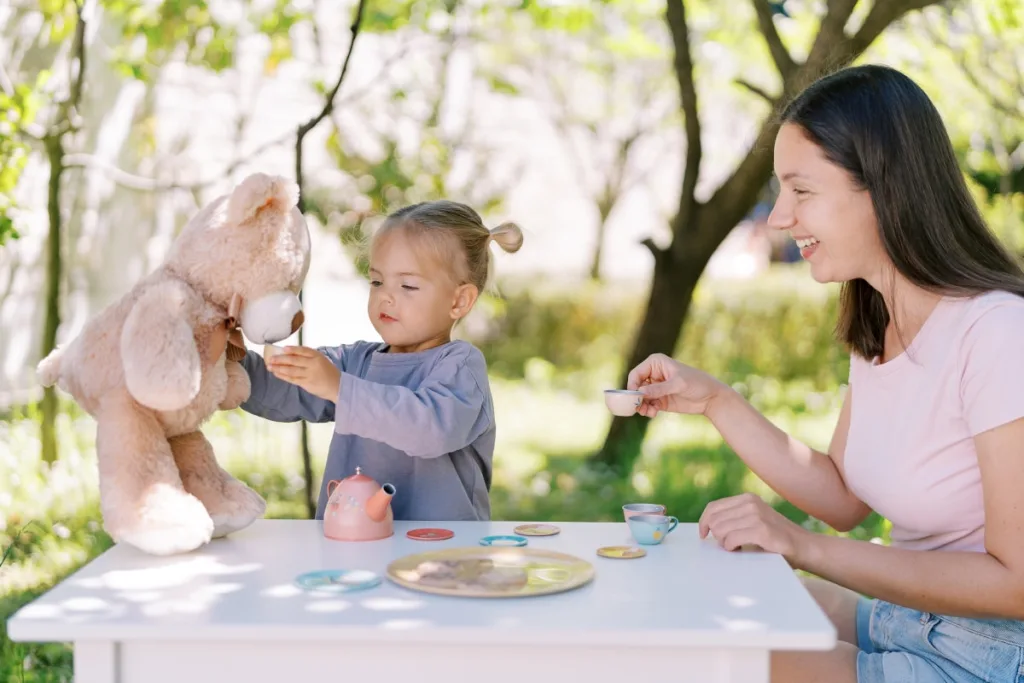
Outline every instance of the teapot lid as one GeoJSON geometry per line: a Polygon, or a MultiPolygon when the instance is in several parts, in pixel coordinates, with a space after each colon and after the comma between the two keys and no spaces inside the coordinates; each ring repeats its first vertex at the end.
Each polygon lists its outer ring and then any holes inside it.
{"type": "Polygon", "coordinates": [[[345,481],[349,482],[358,483],[367,482],[372,483],[376,483],[373,479],[361,473],[361,469],[358,465],[356,468],[356,473],[346,478],[345,481]]]}

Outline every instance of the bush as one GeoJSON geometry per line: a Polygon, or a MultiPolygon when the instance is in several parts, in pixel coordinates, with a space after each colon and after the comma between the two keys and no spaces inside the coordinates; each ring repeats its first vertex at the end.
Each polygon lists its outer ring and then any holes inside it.
{"type": "MultiPolygon", "coordinates": [[[[777,266],[768,274],[749,281],[703,281],[698,288],[675,356],[732,384],[749,385],[762,378],[805,385],[815,391],[834,390],[847,381],[849,356],[832,336],[836,318],[837,289],[815,284],[801,266],[777,266]]],[[[546,367],[551,379],[560,377],[567,386],[582,373],[596,374],[605,382],[618,381],[645,303],[645,292],[620,286],[587,284],[560,287],[554,282],[531,286],[507,286],[501,298],[486,300],[482,316],[465,336],[481,347],[493,375],[508,379],[529,379],[539,366],[546,367]]]]}

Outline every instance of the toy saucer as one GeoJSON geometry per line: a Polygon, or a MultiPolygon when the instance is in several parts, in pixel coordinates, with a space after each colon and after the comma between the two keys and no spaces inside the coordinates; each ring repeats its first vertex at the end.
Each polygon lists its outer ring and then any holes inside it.
{"type": "Polygon", "coordinates": [[[439,528],[419,528],[408,531],[406,535],[409,539],[425,541],[437,541],[446,540],[451,538],[455,535],[451,530],[439,528]]]}
{"type": "Polygon", "coordinates": [[[550,536],[560,533],[560,528],[554,525],[548,524],[542,524],[532,523],[517,526],[513,529],[514,533],[524,536],[550,536]]]}
{"type": "Polygon", "coordinates": [[[527,545],[527,538],[517,535],[494,535],[480,538],[479,545],[490,546],[518,547],[527,545]]]}
{"type": "Polygon", "coordinates": [[[305,573],[295,578],[295,583],[300,587],[309,591],[327,593],[341,593],[369,589],[381,584],[382,578],[375,573],[367,570],[322,570],[305,573]]]}
{"type": "Polygon", "coordinates": [[[600,556],[615,559],[634,559],[643,557],[648,553],[643,549],[638,547],[628,546],[608,546],[597,549],[597,554],[600,556]]]}

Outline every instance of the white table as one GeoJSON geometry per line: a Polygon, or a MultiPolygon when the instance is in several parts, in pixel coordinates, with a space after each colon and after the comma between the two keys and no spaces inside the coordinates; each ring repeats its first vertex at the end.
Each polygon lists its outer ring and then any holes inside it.
{"type": "Polygon", "coordinates": [[[7,626],[13,641],[74,642],[75,683],[135,683],[314,680],[363,681],[367,683],[481,681],[492,683],[598,683],[627,680],[768,683],[770,650],[831,650],[837,638],[833,627],[780,556],[763,553],[729,553],[698,537],[695,524],[682,524],[643,559],[619,560],[596,556],[597,547],[632,543],[625,523],[560,523],[560,535],[530,538],[529,546],[571,553],[594,563],[597,577],[589,584],[564,594],[512,599],[454,598],[411,591],[387,581],[368,591],[322,596],[297,589],[292,579],[308,570],[357,567],[384,574],[388,563],[399,556],[445,547],[475,545],[483,535],[511,533],[516,522],[396,523],[395,537],[379,541],[348,544],[323,538],[321,523],[309,520],[261,520],[251,527],[185,556],[149,557],[128,546],[114,546],[14,615],[7,626]],[[405,531],[420,526],[443,526],[456,532],[453,540],[425,542],[406,539],[405,531]]]}

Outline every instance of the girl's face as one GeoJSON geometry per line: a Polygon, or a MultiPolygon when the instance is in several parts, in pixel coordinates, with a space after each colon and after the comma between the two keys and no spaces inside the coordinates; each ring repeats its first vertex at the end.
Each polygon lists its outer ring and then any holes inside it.
{"type": "Polygon", "coordinates": [[[775,173],[780,183],[779,196],[768,219],[768,226],[788,231],[800,248],[801,256],[810,263],[812,277],[819,282],[841,282],[864,278],[878,289],[883,272],[890,261],[883,248],[870,193],[866,189],[858,188],[847,172],[827,159],[820,148],[810,140],[799,126],[787,122],[781,128],[776,139],[774,157],[775,173]]]}
{"type": "Polygon", "coordinates": [[[397,228],[383,235],[374,243],[369,264],[370,293],[368,304],[368,312],[371,323],[392,352],[401,353],[425,350],[450,341],[451,330],[455,321],[467,314],[475,302],[477,290],[471,285],[458,285],[443,264],[432,255],[416,249],[417,241],[410,238],[405,230],[397,228]]]}

